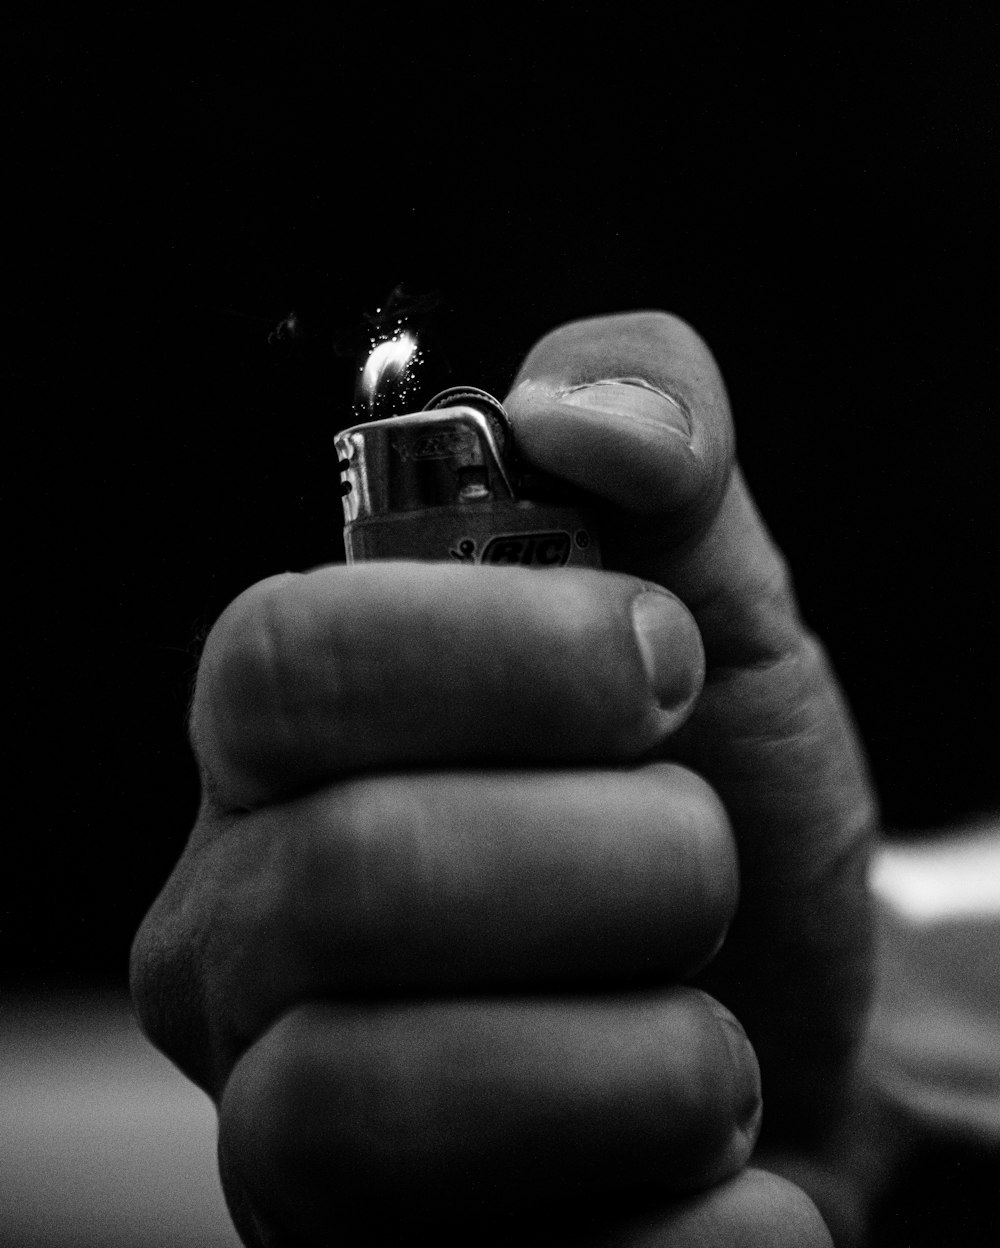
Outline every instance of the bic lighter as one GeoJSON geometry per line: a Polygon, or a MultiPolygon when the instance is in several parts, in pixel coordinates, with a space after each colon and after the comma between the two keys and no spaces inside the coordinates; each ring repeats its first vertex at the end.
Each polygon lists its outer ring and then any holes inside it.
{"type": "Polygon", "coordinates": [[[352,426],[336,436],[345,524],[344,535],[347,563],[384,559],[412,559],[530,567],[601,566],[593,528],[579,499],[558,480],[525,470],[519,461],[508,417],[501,403],[485,391],[470,387],[452,387],[435,396],[422,411],[352,426]]]}

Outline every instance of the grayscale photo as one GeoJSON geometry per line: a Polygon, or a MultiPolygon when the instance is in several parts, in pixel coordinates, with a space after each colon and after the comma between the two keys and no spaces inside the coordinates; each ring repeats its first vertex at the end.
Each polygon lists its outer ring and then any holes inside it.
{"type": "Polygon", "coordinates": [[[984,3],[764,8],[712,1],[646,6],[539,1],[531,7],[339,5],[298,10],[33,12],[3,17],[6,148],[4,394],[13,694],[0,952],[0,1248],[984,1248],[1000,1243],[1000,666],[1000,416],[997,411],[997,10],[984,3]]]}

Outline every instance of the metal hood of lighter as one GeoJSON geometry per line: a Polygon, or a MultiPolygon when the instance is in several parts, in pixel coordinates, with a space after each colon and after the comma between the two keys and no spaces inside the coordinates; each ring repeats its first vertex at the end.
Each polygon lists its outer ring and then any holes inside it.
{"type": "Polygon", "coordinates": [[[347,563],[389,559],[410,559],[527,567],[600,566],[600,557],[592,523],[572,490],[554,479],[525,470],[520,464],[507,414],[498,399],[474,387],[452,387],[435,396],[422,411],[351,426],[335,438],[341,476],[347,563]]]}

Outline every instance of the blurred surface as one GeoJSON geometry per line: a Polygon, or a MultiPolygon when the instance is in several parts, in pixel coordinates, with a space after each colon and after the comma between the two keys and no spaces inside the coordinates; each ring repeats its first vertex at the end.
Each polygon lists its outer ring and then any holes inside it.
{"type": "Polygon", "coordinates": [[[995,1151],[1000,1179],[1000,821],[995,817],[960,832],[952,831],[930,844],[891,847],[877,859],[871,878],[880,904],[880,960],[867,1057],[869,1074],[881,1098],[932,1138],[959,1140],[995,1151]]]}
{"type": "Polygon", "coordinates": [[[119,995],[77,995],[60,997],[5,998],[0,1006],[0,1245],[17,1248],[240,1248],[229,1220],[217,1175],[215,1156],[215,1112],[208,1098],[147,1043],[135,1024],[128,1002],[119,995]]]}

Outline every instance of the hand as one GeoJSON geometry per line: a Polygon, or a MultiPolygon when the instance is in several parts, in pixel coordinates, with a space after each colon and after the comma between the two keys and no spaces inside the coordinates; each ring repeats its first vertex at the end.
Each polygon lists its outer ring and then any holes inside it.
{"type": "Polygon", "coordinates": [[[528,571],[400,564],[339,568],[266,582],[245,593],[216,624],[203,655],[193,710],[193,736],[205,776],[205,805],[187,851],[136,941],[134,983],[143,1018],[157,1039],[220,1103],[222,1164],[227,1194],[247,1241],[276,1242],[321,1242],[331,1227],[384,1243],[429,1226],[436,1242],[485,1237],[514,1216],[516,1238],[559,1219],[574,1241],[603,1206],[613,1222],[615,1202],[701,1187],[739,1170],[755,1141],[759,1104],[756,1064],[739,1027],[699,991],[672,986],[709,957],[731,916],[736,894],[735,858],[725,813],[704,782],[668,762],[623,769],[680,726],[702,684],[703,650],[691,616],[675,599],[624,576],[590,572],[538,577],[528,571]],[[651,684],[632,618],[650,625],[646,643],[660,673],[651,684]]]}
{"type": "MultiPolygon", "coordinates": [[[[221,1153],[227,1190],[247,1241],[266,1242],[257,1218],[307,1241],[334,1226],[391,1216],[451,1218],[461,1235],[499,1206],[522,1214],[517,1243],[533,1219],[560,1226],[575,1241],[681,1244],[740,1223],[786,1226],[789,1244],[826,1242],[795,1192],[756,1171],[663,1209],[663,1195],[731,1174],[746,1156],[756,1131],[753,1062],[738,1035],[696,991],[670,987],[710,953],[733,907],[732,860],[725,819],[710,789],[676,766],[599,770],[661,749],[689,710],[701,676],[697,635],[677,605],[653,647],[669,675],[657,710],[628,626],[628,604],[643,586],[614,575],[385,566],[336,570],[268,583],[244,596],[220,622],[206,648],[195,702],[194,733],[206,779],[206,803],[186,854],[137,938],[134,961],[136,999],[153,1036],[221,1101],[221,1153]]],[[[546,423],[537,375],[510,403],[528,442],[546,423]]],[[[713,501],[687,510],[686,542],[713,513],[713,501]]],[[[623,343],[635,338],[636,323],[611,321],[623,343]]],[[[653,544],[669,548],[655,516],[653,544]]]]}

